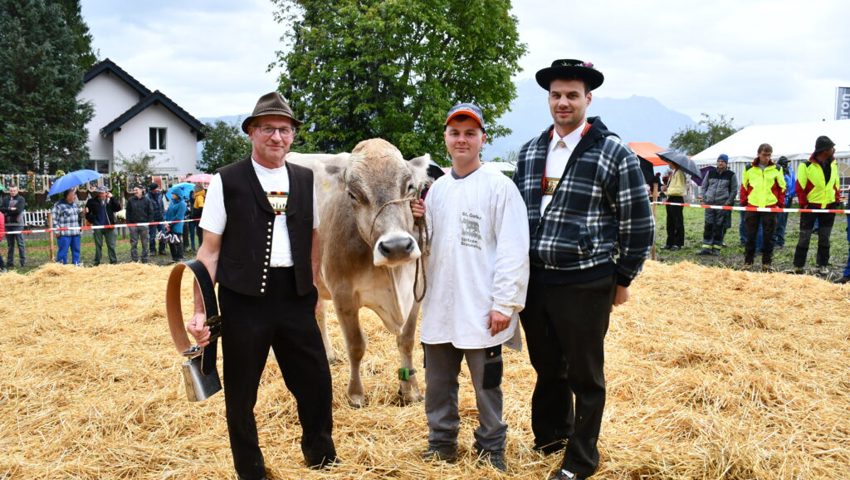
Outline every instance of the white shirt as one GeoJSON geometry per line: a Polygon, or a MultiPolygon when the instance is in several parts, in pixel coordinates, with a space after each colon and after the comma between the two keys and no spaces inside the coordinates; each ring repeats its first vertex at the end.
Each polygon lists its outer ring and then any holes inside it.
{"type": "MultiPolygon", "coordinates": [[[[559,137],[556,130],[553,130],[553,135],[548,148],[548,152],[546,160],[545,178],[552,178],[558,181],[562,178],[565,168],[572,153],[581,139],[586,122],[582,122],[580,126],[563,137],[559,137]],[[563,142],[567,148],[558,148],[558,142],[563,142]]],[[[540,212],[543,214],[554,196],[550,195],[543,195],[541,202],[540,212]]]]}
{"type": "MultiPolygon", "coordinates": [[[[220,235],[224,232],[227,221],[227,215],[224,204],[223,186],[220,174],[215,174],[210,182],[206,196],[206,200],[199,227],[207,231],[220,235]]],[[[290,267],[294,265],[285,214],[276,215],[273,227],[272,240],[272,248],[270,262],[270,267],[290,267]]],[[[265,192],[289,192],[289,177],[285,165],[279,168],[271,169],[262,166],[252,159],[252,165],[262,187],[265,192]]],[[[318,228],[319,224],[318,208],[314,188],[313,193],[313,229],[318,228]]]]}
{"type": "Polygon", "coordinates": [[[490,347],[504,343],[513,337],[517,327],[518,313],[524,308],[529,274],[529,239],[527,211],[517,188],[510,179],[496,169],[486,164],[460,180],[446,174],[433,184],[426,197],[426,221],[432,235],[431,253],[427,260],[427,293],[423,301],[421,332],[421,342],[428,344],[451,343],[457,348],[473,349],[490,347]],[[491,309],[512,318],[509,328],[492,337],[487,326],[491,309]]]}

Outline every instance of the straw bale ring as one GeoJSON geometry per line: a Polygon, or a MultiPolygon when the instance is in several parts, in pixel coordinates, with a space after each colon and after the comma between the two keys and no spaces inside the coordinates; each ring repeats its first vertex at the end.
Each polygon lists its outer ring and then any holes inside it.
{"type": "MultiPolygon", "coordinates": [[[[608,397],[600,441],[601,463],[595,479],[753,479],[796,478],[845,479],[850,465],[850,286],[834,286],[813,277],[720,270],[683,263],[672,265],[650,262],[634,284],[630,303],[615,310],[607,340],[608,397]],[[819,309],[806,308],[796,293],[818,291],[819,309]],[[761,285],[785,285],[785,295],[755,295],[761,285]]],[[[124,264],[88,268],[48,265],[26,275],[7,273],[0,276],[0,479],[206,479],[233,478],[222,394],[198,404],[187,403],[166,324],[163,294],[170,269],[148,265],[124,264]]],[[[375,400],[369,409],[350,409],[344,391],[346,366],[333,364],[335,437],[342,464],[327,472],[308,471],[301,462],[296,408],[274,361],[268,364],[255,410],[270,479],[395,479],[546,478],[559,464],[561,458],[540,456],[531,449],[529,401],[535,377],[525,353],[505,352],[504,415],[509,427],[505,476],[477,464],[471,445],[477,420],[469,378],[461,378],[461,460],[455,465],[423,462],[418,458],[428,439],[423,409],[398,406],[394,387],[381,380],[395,369],[395,339],[380,334],[380,320],[366,311],[363,324],[376,354],[364,362],[363,381],[375,400]]],[[[191,309],[191,282],[184,281],[184,312],[191,309]]],[[[338,347],[344,340],[334,330],[329,339],[338,347]]]]}

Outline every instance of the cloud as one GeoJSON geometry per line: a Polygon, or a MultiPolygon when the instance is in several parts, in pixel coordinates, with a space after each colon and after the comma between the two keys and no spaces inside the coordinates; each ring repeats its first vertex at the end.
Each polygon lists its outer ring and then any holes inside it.
{"type": "MultiPolygon", "coordinates": [[[[563,0],[524,0],[513,2],[513,13],[519,20],[520,39],[529,46],[516,79],[533,78],[535,72],[559,58],[577,58],[592,61],[607,77],[597,96],[624,98],[634,95],[654,97],[668,107],[697,118],[702,113],[735,117],[737,125],[817,120],[833,117],[835,86],[850,85],[850,37],[843,29],[850,12],[850,3],[840,0],[813,0],[803,3],[791,0],[721,0],[699,3],[668,0],[575,2],[563,0]]],[[[93,34],[95,47],[150,88],[161,90],[195,116],[216,116],[249,112],[259,95],[275,88],[280,71],[265,72],[283,45],[279,40],[286,28],[273,20],[274,5],[269,0],[204,0],[129,2],[82,0],[83,14],[93,34]]]]}

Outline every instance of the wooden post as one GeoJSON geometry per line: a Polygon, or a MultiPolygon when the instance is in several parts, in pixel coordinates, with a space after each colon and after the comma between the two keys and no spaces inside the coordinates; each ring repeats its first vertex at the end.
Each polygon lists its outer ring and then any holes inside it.
{"type": "Polygon", "coordinates": [[[49,231],[49,261],[53,261],[55,257],[54,252],[54,243],[55,241],[53,229],[53,222],[52,211],[48,211],[47,218],[47,224],[49,231]]]}
{"type": "Polygon", "coordinates": [[[652,213],[654,221],[656,225],[656,233],[651,249],[651,259],[656,261],[656,245],[655,238],[658,238],[657,231],[656,203],[659,195],[658,188],[658,183],[653,181],[652,186],[652,191],[651,195],[652,199],[652,213]]]}

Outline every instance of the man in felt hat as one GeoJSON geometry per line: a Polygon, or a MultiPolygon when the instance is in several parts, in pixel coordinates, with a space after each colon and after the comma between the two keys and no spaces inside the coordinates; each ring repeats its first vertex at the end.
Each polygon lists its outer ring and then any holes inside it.
{"type": "MultiPolygon", "coordinates": [[[[223,322],[222,333],[225,405],[231,449],[237,474],[241,480],[266,479],[263,455],[259,447],[254,409],[260,380],[271,347],[287,386],[296,400],[302,431],[301,448],[308,467],[321,468],[332,464],[337,460],[332,436],[332,391],[330,370],[315,315],[318,293],[314,283],[319,263],[317,229],[319,222],[312,171],[284,161],[300,123],[285,100],[277,91],[261,96],[252,114],[242,122],[242,129],[250,138],[253,150],[243,160],[221,168],[210,183],[199,227],[204,230],[204,241],[197,253],[197,259],[205,265],[213,281],[219,283],[219,301],[223,322]]],[[[200,292],[195,291],[196,313],[187,328],[201,346],[209,344],[209,333],[200,292]]]]}
{"type": "MultiPolygon", "coordinates": [[[[707,172],[702,184],[700,197],[703,203],[710,205],[717,205],[730,206],[734,204],[738,188],[736,176],[728,167],[728,155],[720,154],[717,159],[716,167],[707,172]]],[[[726,230],[726,225],[731,215],[731,211],[716,209],[706,209],[704,216],[704,229],[702,250],[697,254],[702,255],[719,255],[726,230]]]]}
{"type": "Polygon", "coordinates": [[[415,217],[427,216],[427,225],[432,233],[431,254],[428,258],[427,294],[422,305],[421,340],[426,360],[426,384],[425,407],[429,429],[428,448],[423,455],[424,459],[456,460],[460,416],[458,410],[458,378],[462,359],[466,359],[475,393],[479,424],[476,430],[474,447],[481,460],[502,471],[506,471],[505,454],[507,425],[502,419],[502,345],[514,338],[525,298],[529,269],[527,219],[523,202],[514,184],[502,172],[482,164],[479,153],[486,139],[483,115],[479,106],[469,103],[459,103],[449,110],[444,126],[444,139],[452,164],[451,174],[440,177],[430,188],[425,201],[414,201],[412,208],[415,217]]]}
{"type": "MultiPolygon", "coordinates": [[[[799,167],[797,174],[796,191],[800,207],[812,209],[840,209],[840,176],[837,163],[834,158],[835,144],[828,136],[819,136],[816,140],[814,151],[809,160],[799,167]]],[[[830,252],[830,236],[835,218],[835,213],[811,213],[801,212],[799,240],[795,250],[793,262],[796,273],[802,273],[804,267],[815,222],[818,224],[818,241],[816,259],[819,274],[827,275],[830,252]]]]}
{"type": "Polygon", "coordinates": [[[94,226],[93,235],[95,246],[94,266],[100,265],[103,245],[105,239],[108,252],[109,261],[112,265],[117,263],[117,257],[115,248],[116,240],[116,233],[113,227],[115,223],[115,213],[122,209],[121,204],[105,186],[100,186],[89,197],[85,206],[85,216],[88,224],[94,226]]]}
{"type": "Polygon", "coordinates": [[[628,301],[630,284],[640,271],[653,243],[654,222],[638,158],[598,117],[586,118],[586,111],[592,100],[592,91],[603,83],[604,77],[591,63],[578,60],[557,60],[536,74],[537,83],[547,91],[553,125],[521,147],[514,179],[526,203],[530,230],[530,278],[525,308],[520,314],[537,380],[532,399],[532,427],[536,450],[548,454],[566,449],[562,465],[552,479],[560,480],[587,477],[595,473],[599,460],[597,444],[605,401],[604,342],[612,307],[628,301]]]}

